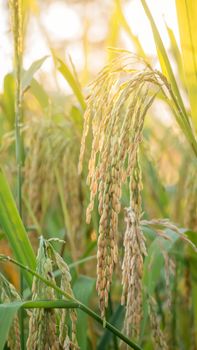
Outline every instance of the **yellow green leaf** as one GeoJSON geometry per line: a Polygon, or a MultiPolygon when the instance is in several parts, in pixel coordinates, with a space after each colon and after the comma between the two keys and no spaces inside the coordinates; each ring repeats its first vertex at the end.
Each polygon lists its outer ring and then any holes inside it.
{"type": "Polygon", "coordinates": [[[180,36],[181,46],[183,61],[184,72],[190,100],[192,118],[196,129],[197,129],[197,105],[196,101],[197,93],[197,43],[196,39],[197,33],[197,1],[193,0],[176,0],[176,4],[178,20],[180,36]]]}

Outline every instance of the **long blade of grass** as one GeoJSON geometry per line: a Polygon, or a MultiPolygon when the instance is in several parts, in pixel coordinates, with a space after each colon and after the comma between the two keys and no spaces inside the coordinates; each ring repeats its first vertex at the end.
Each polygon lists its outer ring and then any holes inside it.
{"type": "MultiPolygon", "coordinates": [[[[2,227],[12,249],[13,253],[17,260],[33,269],[35,268],[35,255],[21,219],[19,214],[12,194],[5,176],[2,170],[0,168],[0,223],[2,227]]],[[[25,277],[30,287],[32,282],[32,277],[26,273],[25,277]]]]}
{"type": "MultiPolygon", "coordinates": [[[[80,275],[74,284],[73,289],[74,294],[76,297],[78,299],[87,305],[92,294],[94,285],[95,285],[95,280],[92,278],[80,275]]],[[[83,313],[79,309],[78,314],[77,332],[78,344],[80,345],[80,349],[82,350],[86,350],[88,346],[88,335],[87,337],[88,325],[87,314],[83,313]]]]}
{"type": "Polygon", "coordinates": [[[29,87],[33,78],[35,73],[39,70],[42,65],[49,56],[45,56],[40,59],[33,62],[27,71],[25,71],[22,73],[21,86],[23,92],[29,87]]]}
{"type": "Polygon", "coordinates": [[[5,304],[1,304],[0,307],[0,350],[3,350],[9,333],[10,328],[12,324],[14,318],[17,312],[20,308],[22,303],[18,302],[13,302],[15,303],[5,304]]]}
{"type": "Polygon", "coordinates": [[[165,48],[159,32],[149,8],[145,0],[141,0],[142,5],[147,16],[149,20],[152,30],[160,62],[162,70],[164,75],[168,75],[167,76],[171,83],[175,94],[178,100],[182,110],[184,112],[184,116],[187,120],[188,119],[184,104],[181,96],[179,90],[173,71],[167,52],[165,48]]]}
{"type": "Polygon", "coordinates": [[[174,33],[172,29],[165,23],[166,29],[167,30],[170,42],[170,49],[173,56],[177,65],[179,75],[181,79],[183,86],[185,85],[185,80],[183,70],[183,65],[181,53],[179,47],[174,33]]]}
{"type": "Polygon", "coordinates": [[[32,79],[30,89],[31,92],[37,100],[40,106],[41,106],[45,113],[48,111],[49,107],[50,101],[49,97],[46,92],[42,86],[36,79],[32,79]]]}
{"type": "Polygon", "coordinates": [[[66,80],[70,86],[79,102],[81,106],[82,110],[84,110],[86,109],[86,105],[84,97],[81,89],[78,82],[75,77],[72,73],[67,64],[64,62],[59,58],[55,56],[54,57],[54,58],[57,64],[57,68],[58,70],[66,80]]]}
{"type": "Polygon", "coordinates": [[[188,116],[184,105],[183,100],[178,87],[169,58],[167,52],[165,48],[159,32],[156,25],[153,17],[147,4],[145,0],[141,0],[142,5],[147,16],[149,20],[152,30],[157,50],[159,59],[163,73],[166,75],[170,82],[172,87],[173,92],[176,98],[178,104],[181,111],[182,112],[180,117],[181,117],[183,123],[179,123],[182,129],[186,135],[189,140],[192,141],[189,139],[191,132],[191,128],[188,116]]]}
{"type": "MultiPolygon", "coordinates": [[[[110,323],[112,323],[116,325],[117,327],[121,327],[123,322],[124,314],[124,308],[122,305],[118,305],[115,311],[110,318],[110,323]]],[[[97,350],[105,350],[109,348],[111,340],[112,340],[112,334],[107,330],[105,330],[104,334],[100,337],[99,342],[97,348],[97,350]]]]}
{"type": "Polygon", "coordinates": [[[136,49],[138,55],[143,56],[141,57],[146,57],[146,55],[140,42],[137,36],[133,34],[133,33],[128,23],[123,10],[122,7],[121,0],[115,0],[116,8],[117,9],[116,16],[117,16],[116,21],[118,20],[120,23],[122,27],[131,39],[136,49]]]}
{"type": "Polygon", "coordinates": [[[196,40],[197,30],[197,2],[193,0],[176,0],[176,5],[178,20],[180,37],[182,54],[184,70],[189,96],[191,108],[191,112],[194,124],[197,131],[197,105],[196,101],[197,91],[197,44],[196,40]]]}

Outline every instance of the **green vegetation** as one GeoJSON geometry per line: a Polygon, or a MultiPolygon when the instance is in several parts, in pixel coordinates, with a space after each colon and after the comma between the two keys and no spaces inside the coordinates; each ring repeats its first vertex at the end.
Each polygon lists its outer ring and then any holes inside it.
{"type": "MultiPolygon", "coordinates": [[[[160,70],[154,68],[153,58],[146,56],[138,37],[134,35],[124,13],[124,3],[118,0],[113,1],[106,42],[109,47],[107,61],[102,70],[96,74],[91,73],[88,64],[88,36],[84,29],[83,41],[85,58],[84,70],[79,76],[70,56],[67,61],[44,32],[51,54],[34,61],[26,71],[23,66],[24,46],[29,21],[34,15],[43,31],[40,19],[41,3],[36,0],[9,0],[7,6],[13,40],[13,71],[5,76],[3,90],[0,96],[0,264],[0,350],[97,349],[192,350],[197,348],[197,161],[197,104],[196,100],[197,84],[197,48],[195,42],[197,19],[197,5],[194,0],[176,1],[181,48],[177,44],[173,30],[166,25],[171,48],[166,50],[153,16],[145,0],[139,1],[150,23],[160,65],[160,70]],[[48,89],[45,81],[36,77],[49,58],[53,63],[54,73],[57,89],[48,89]],[[121,48],[120,31],[125,32],[134,47],[134,52],[121,48]],[[57,76],[65,80],[73,94],[65,95],[58,87],[57,76]],[[163,113],[171,118],[168,124],[163,113]]],[[[82,0],[80,6],[86,6],[82,0]]]]}

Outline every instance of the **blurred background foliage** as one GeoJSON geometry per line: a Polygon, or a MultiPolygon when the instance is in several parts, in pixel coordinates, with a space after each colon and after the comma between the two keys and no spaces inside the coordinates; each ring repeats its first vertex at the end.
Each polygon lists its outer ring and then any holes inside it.
{"type": "MultiPolygon", "coordinates": [[[[132,21],[136,21],[134,13],[138,13],[139,26],[151,33],[151,29],[140,1],[106,0],[91,1],[75,0],[70,1],[40,0],[24,0],[24,69],[22,73],[23,101],[23,120],[22,127],[23,149],[23,215],[25,224],[35,251],[38,245],[40,233],[47,238],[54,237],[65,239],[66,244],[56,244],[58,249],[72,268],[74,291],[79,299],[90,304],[97,311],[97,298],[94,286],[96,275],[96,244],[99,218],[96,208],[90,225],[85,224],[85,212],[89,199],[89,191],[86,185],[87,164],[91,147],[91,134],[88,139],[83,172],[79,177],[77,170],[81,136],[83,127],[83,115],[89,90],[88,85],[102,67],[113,59],[114,53],[106,48],[113,47],[125,48],[145,58],[152,66],[163,70],[173,85],[161,48],[157,35],[153,28],[156,44],[151,35],[149,42],[151,49],[147,48],[146,35],[136,33],[132,26],[132,21]]],[[[156,101],[149,111],[144,128],[144,140],[141,145],[140,156],[143,179],[143,219],[166,218],[178,225],[181,232],[186,234],[195,245],[197,241],[197,197],[196,156],[188,141],[185,130],[181,130],[174,117],[172,107],[159,95],[156,101]]],[[[144,225],[144,233],[146,237],[149,255],[145,260],[144,289],[156,298],[158,311],[164,331],[171,344],[170,349],[197,349],[197,289],[196,256],[192,248],[170,228],[144,225]]],[[[188,47],[193,42],[191,32],[197,34],[195,18],[191,20],[191,29],[185,20],[186,10],[181,1],[176,1],[180,34],[177,41],[178,26],[172,29],[162,14],[163,1],[161,0],[160,17],[155,19],[157,23],[162,20],[162,27],[157,26],[163,33],[172,70],[176,78],[180,95],[190,120],[191,129],[195,139],[196,113],[196,46],[192,58],[188,47]],[[191,40],[185,44],[189,35],[191,40]]],[[[15,91],[12,67],[11,35],[7,2],[2,2],[1,7],[4,18],[3,39],[10,44],[0,49],[5,55],[1,70],[0,113],[0,161],[15,194],[16,174],[14,120],[14,101],[15,91]]],[[[79,315],[78,334],[81,349],[117,349],[116,340],[106,331],[79,315]]],[[[123,311],[119,303],[121,288],[120,282],[121,254],[112,288],[108,319],[121,328],[123,311]]],[[[141,342],[145,350],[154,349],[149,334],[149,325],[146,305],[144,305],[144,318],[141,336],[141,342]]],[[[125,187],[122,198],[122,208],[119,232],[120,248],[125,227],[123,216],[124,207],[128,206],[129,198],[125,187]]],[[[18,287],[19,279],[17,270],[9,265],[3,265],[5,275],[18,287]]],[[[7,255],[11,253],[2,229],[0,236],[0,251],[7,255]]],[[[197,16],[196,1],[189,1],[189,15],[197,16]]],[[[173,1],[166,1],[174,12],[176,8],[173,1]]]]}

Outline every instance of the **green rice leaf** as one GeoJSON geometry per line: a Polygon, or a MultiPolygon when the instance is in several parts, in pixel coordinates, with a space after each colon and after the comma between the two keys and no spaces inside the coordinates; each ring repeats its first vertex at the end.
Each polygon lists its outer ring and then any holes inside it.
{"type": "Polygon", "coordinates": [[[32,79],[31,86],[30,88],[31,92],[32,93],[39,103],[41,107],[44,111],[48,108],[49,108],[49,97],[45,91],[41,84],[40,85],[36,79],[32,79]]]}
{"type": "Polygon", "coordinates": [[[149,8],[147,5],[146,0],[141,0],[142,5],[147,16],[149,20],[152,30],[157,50],[158,56],[163,74],[166,76],[171,85],[172,91],[171,95],[172,101],[171,107],[175,117],[181,129],[185,135],[191,146],[196,156],[197,154],[197,144],[195,136],[192,129],[188,114],[187,114],[183,100],[178,86],[173,71],[167,52],[162,41],[161,37],[149,8]]]}
{"type": "Polygon", "coordinates": [[[166,29],[167,30],[170,41],[170,49],[173,56],[177,65],[178,70],[179,74],[180,77],[184,87],[185,83],[185,80],[183,70],[183,65],[181,53],[179,47],[174,33],[172,29],[165,23],[166,29]]]}
{"type": "Polygon", "coordinates": [[[13,320],[16,315],[17,312],[23,303],[24,302],[12,302],[14,303],[4,304],[0,304],[0,350],[3,350],[9,333],[10,328],[12,324],[13,320]]]}
{"type": "Polygon", "coordinates": [[[197,131],[197,105],[196,101],[197,91],[197,44],[196,40],[197,30],[197,2],[193,0],[176,0],[176,5],[178,20],[180,36],[182,55],[183,60],[184,72],[190,100],[191,112],[193,120],[196,129],[197,131]]]}
{"type": "Polygon", "coordinates": [[[159,32],[156,25],[153,17],[147,4],[145,0],[141,0],[142,5],[147,16],[150,22],[157,50],[158,56],[163,74],[166,75],[172,86],[173,91],[177,99],[179,105],[182,111],[182,116],[184,124],[186,129],[189,127],[189,122],[185,107],[178,87],[169,58],[167,52],[165,48],[159,32]]]}
{"type": "Polygon", "coordinates": [[[117,9],[116,16],[117,16],[116,21],[117,23],[117,19],[118,19],[122,27],[130,38],[133,43],[135,46],[137,54],[143,57],[146,57],[145,53],[141,44],[137,36],[133,34],[133,33],[126,19],[124,12],[122,8],[121,0],[115,0],[116,8],[117,9]]]}
{"type": "MultiPolygon", "coordinates": [[[[94,288],[95,280],[91,278],[84,276],[79,276],[74,285],[73,290],[75,297],[85,304],[86,306],[88,303],[94,288]]],[[[87,314],[86,314],[80,310],[77,310],[78,315],[77,330],[77,336],[79,345],[81,350],[86,350],[88,345],[87,330],[88,326],[87,321],[87,314]]]]}
{"type": "Polygon", "coordinates": [[[45,61],[49,56],[45,56],[38,60],[34,61],[27,71],[24,71],[22,75],[22,91],[25,92],[25,91],[30,85],[34,75],[40,68],[45,61]]]}
{"type": "Polygon", "coordinates": [[[11,128],[13,128],[14,122],[14,109],[15,91],[14,78],[12,74],[7,74],[4,79],[4,85],[3,104],[3,108],[6,116],[10,124],[11,128]]]}
{"type": "Polygon", "coordinates": [[[57,68],[62,75],[66,80],[70,86],[79,102],[83,110],[85,110],[86,106],[86,105],[82,91],[81,87],[80,87],[78,82],[73,74],[69,68],[67,64],[57,57],[55,57],[55,59],[57,63],[57,68]]]}
{"type": "MultiPolygon", "coordinates": [[[[124,315],[124,308],[122,305],[118,305],[111,317],[109,321],[110,323],[114,325],[118,328],[120,329],[123,323],[124,315]]],[[[99,341],[97,348],[97,350],[103,350],[108,349],[111,341],[112,341],[113,335],[106,329],[99,341]]]]}
{"type": "MultiPolygon", "coordinates": [[[[12,194],[8,183],[4,174],[0,168],[0,224],[5,234],[12,249],[14,255],[18,261],[29,267],[33,269],[35,268],[35,255],[24,226],[19,214],[12,194]]],[[[32,277],[26,271],[25,277],[30,287],[32,282],[32,277]]]]}

